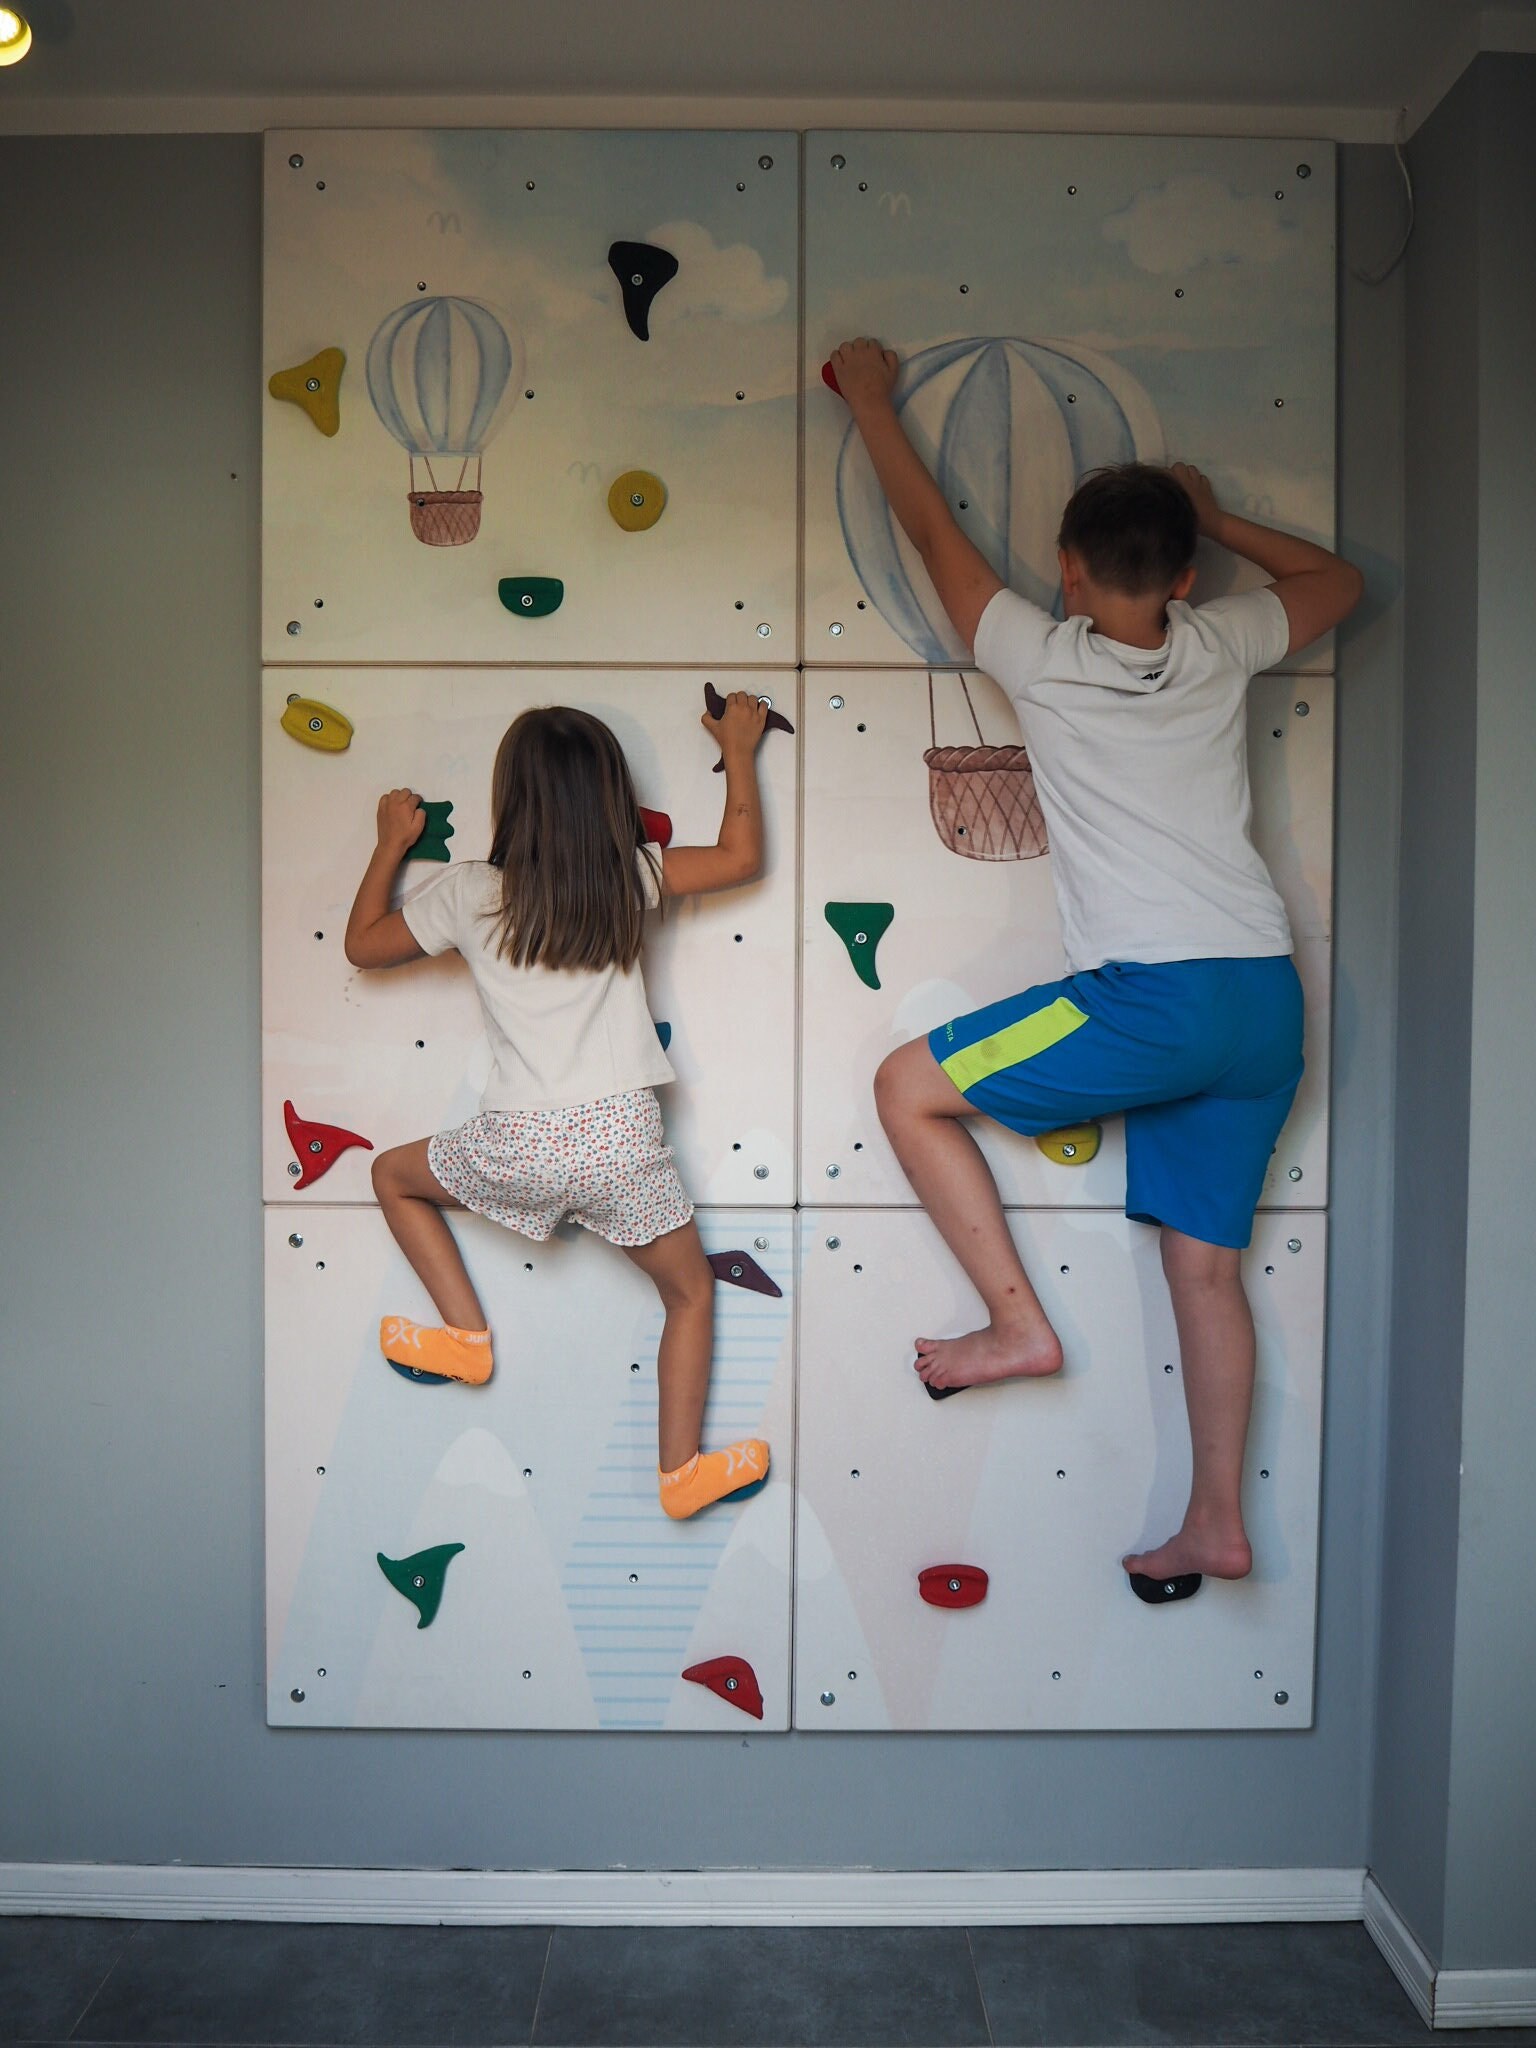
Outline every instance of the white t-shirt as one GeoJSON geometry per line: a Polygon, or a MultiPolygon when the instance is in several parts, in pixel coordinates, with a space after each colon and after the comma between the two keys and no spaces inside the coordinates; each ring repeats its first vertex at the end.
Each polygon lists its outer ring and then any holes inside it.
{"type": "MultiPolygon", "coordinates": [[[[650,1015],[640,966],[594,970],[515,966],[495,950],[502,873],[486,861],[454,862],[400,907],[411,934],[429,956],[456,949],[467,962],[479,997],[493,1058],[492,1075],[482,1098],[482,1110],[508,1111],[564,1107],[675,1080],[650,1015]]],[[[637,856],[649,907],[661,900],[651,861],[637,856]]]]}
{"type": "Polygon", "coordinates": [[[1250,678],[1285,655],[1289,638],[1288,615],[1268,586],[1201,606],[1169,601],[1167,637],[1159,650],[1137,648],[1100,636],[1082,615],[1060,622],[1012,591],[1000,590],[987,605],[976,634],[976,663],[1007,691],[1017,710],[1048,832],[1063,938],[1070,971],[1086,971],[1110,961],[1155,963],[1194,958],[1263,957],[1290,953],[1293,944],[1284,906],[1251,839],[1245,698],[1250,678]]]}

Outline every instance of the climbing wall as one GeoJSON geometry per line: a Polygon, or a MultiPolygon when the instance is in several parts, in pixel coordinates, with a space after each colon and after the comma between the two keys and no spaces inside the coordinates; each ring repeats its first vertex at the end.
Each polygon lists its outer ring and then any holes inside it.
{"type": "Polygon", "coordinates": [[[267,136],[265,358],[269,373],[300,368],[325,349],[342,351],[338,433],[317,433],[301,404],[271,404],[266,412],[263,650],[266,661],[791,662],[795,659],[797,138],[779,133],[358,132],[267,136]],[[564,587],[558,609],[546,610],[547,589],[498,596],[502,580],[555,579],[564,587]],[[660,272],[657,251],[678,265],[638,312],[660,272]],[[643,342],[626,317],[626,296],[648,334],[643,342]],[[652,253],[608,260],[625,243],[652,253]]]}
{"type": "MultiPolygon", "coordinates": [[[[838,1016],[838,1031],[807,1030],[802,1053],[801,1199],[811,1203],[902,1204],[912,1196],[874,1113],[872,1075],[889,1050],[958,1015],[1065,972],[1049,859],[968,859],[945,843],[933,821],[925,751],[973,738],[965,691],[987,742],[1018,742],[1017,718],[1003,693],[987,679],[939,672],[930,678],[917,672],[806,672],[804,724],[804,1004],[806,1017],[838,1016]]],[[[1270,1166],[1264,1205],[1320,1208],[1326,1204],[1333,746],[1331,677],[1258,678],[1248,699],[1255,838],[1288,905],[1307,1002],[1307,1074],[1270,1166]]],[[[1072,1159],[981,1120],[973,1127],[1009,1204],[1100,1207],[1120,1204],[1126,1183],[1122,1125],[1115,1117],[1076,1141],[1072,1159]]]]}
{"type": "MultiPolygon", "coordinates": [[[[321,1180],[293,1189],[302,1165],[285,1127],[285,1102],[304,1118],[356,1131],[381,1150],[466,1119],[477,1107],[490,1060],[469,972],[454,955],[380,973],[351,970],[341,948],[350,903],[374,842],[374,805],[381,790],[410,785],[429,801],[451,801],[452,858],[483,858],[489,843],[489,768],[505,726],[527,706],[575,703],[607,721],[622,741],[643,804],[668,818],[677,844],[712,843],[719,826],[723,778],[711,772],[719,750],[700,726],[705,679],[697,673],[563,674],[523,670],[267,670],[263,685],[264,807],[264,1186],[267,1200],[372,1201],[369,1152],[352,1147],[321,1180]],[[342,753],[298,743],[281,723],[293,691],[347,715],[355,735],[342,753]]],[[[798,754],[793,737],[771,734],[758,755],[769,854],[765,880],[751,887],[671,904],[652,920],[644,969],[651,1006],[681,1084],[668,1093],[669,1134],[694,1199],[718,1204],[793,1200],[796,904],[794,878],[798,754]]],[[[757,686],[798,724],[797,678],[793,671],[758,677],[757,686]]],[[[419,859],[401,869],[404,892],[423,887],[442,866],[419,859]]]]}
{"type": "Polygon", "coordinates": [[[782,1448],[783,1466],[756,1497],[674,1525],[657,1508],[655,1359],[661,1319],[653,1288],[627,1261],[574,1226],[537,1247],[475,1217],[454,1222],[501,1345],[498,1371],[484,1388],[413,1379],[382,1365],[376,1342],[380,1314],[430,1312],[375,1209],[331,1206],[267,1210],[267,1467],[269,1718],[275,1725],[732,1729],[753,1725],[746,1684],[718,1692],[681,1674],[722,1657],[744,1660],[754,1676],[764,1727],[789,1725],[793,1214],[714,1210],[701,1220],[706,1252],[734,1254],[717,1289],[718,1341],[707,1428],[716,1438],[761,1435],[782,1448]],[[404,1570],[401,1591],[379,1557],[404,1570]]]}
{"type": "Polygon", "coordinates": [[[1154,1234],[1109,1212],[1014,1210],[1011,1232],[1067,1354],[1060,1378],[974,1389],[934,1402],[911,1369],[913,1335],[975,1327],[981,1305],[920,1212],[804,1210],[800,1318],[822,1341],[802,1346],[796,1597],[795,1725],[828,1729],[1300,1727],[1311,1723],[1326,1228],[1323,1217],[1261,1216],[1244,1269],[1258,1333],[1258,1379],[1244,1496],[1258,1568],[1242,1585],[1208,1581],[1195,1598],[1158,1607],[1137,1601],[1117,1560],[1163,1540],[1179,1522],[1189,1482],[1189,1453],[1175,1335],[1154,1234]]]}
{"type": "MultiPolygon", "coordinates": [[[[914,1202],[875,1119],[870,1081],[885,1052],[952,1015],[1062,971],[1049,857],[982,860],[936,822],[928,750],[982,740],[1017,741],[1011,707],[968,659],[885,508],[821,363],[851,333],[876,333],[903,357],[897,404],[961,522],[1015,588],[1057,606],[1054,528],[1076,477],[1104,460],[1194,460],[1233,508],[1328,542],[1333,534],[1333,158],[1323,144],[1097,137],[352,131],[268,136],[265,323],[263,1185],[267,1205],[268,1716],[277,1725],[710,1729],[1293,1728],[1310,1724],[1326,1246],[1333,650],[1325,641],[1253,686],[1248,730],[1257,841],[1289,906],[1308,1005],[1308,1074],[1273,1159],[1246,1269],[1260,1335],[1259,1389],[1245,1497],[1258,1561],[1252,1578],[1154,1609],[1131,1595],[1117,1560],[1177,1525],[1189,1463],[1177,1349],[1152,1231],[1126,1223],[1118,1120],[1036,1144],[981,1126],[1020,1248],[1067,1349],[1063,1377],[929,1400],[911,1370],[911,1338],[968,1328],[979,1306],[914,1202]],[[404,1378],[379,1358],[378,1317],[429,1311],[372,1203],[369,1154],[472,1114],[489,1062],[467,972],[452,957],[374,974],[348,968],[341,938],[383,788],[418,788],[441,856],[484,854],[490,762],[503,729],[528,704],[577,703],[614,727],[646,804],[683,844],[714,838],[723,788],[699,720],[706,684],[757,688],[793,723],[760,751],[769,858],[759,882],[653,918],[644,965],[652,1013],[680,1080],[662,1106],[718,1274],[719,1340],[706,1443],[764,1434],[775,1456],[764,1492],[674,1526],[655,1501],[655,1293],[623,1258],[574,1228],[538,1247],[470,1217],[454,1221],[499,1340],[497,1374],[480,1390],[404,1378]]],[[[1202,547],[1197,599],[1262,580],[1202,547]]],[[[404,867],[403,893],[441,870],[422,859],[404,867]]]]}

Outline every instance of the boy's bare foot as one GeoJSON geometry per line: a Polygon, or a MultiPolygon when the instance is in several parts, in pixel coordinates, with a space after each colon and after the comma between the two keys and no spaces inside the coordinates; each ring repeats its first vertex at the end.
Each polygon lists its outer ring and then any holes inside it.
{"type": "Polygon", "coordinates": [[[1121,1562],[1128,1573],[1158,1581],[1173,1580],[1192,1574],[1235,1580],[1247,1576],[1252,1568],[1252,1552],[1241,1521],[1198,1521],[1188,1518],[1176,1537],[1151,1552],[1125,1556],[1121,1562]]]}
{"type": "Polygon", "coordinates": [[[1047,1323],[1021,1328],[988,1326],[953,1339],[918,1338],[914,1368],[930,1390],[957,1389],[1017,1377],[1047,1377],[1060,1372],[1063,1362],[1061,1344],[1047,1323]]]}

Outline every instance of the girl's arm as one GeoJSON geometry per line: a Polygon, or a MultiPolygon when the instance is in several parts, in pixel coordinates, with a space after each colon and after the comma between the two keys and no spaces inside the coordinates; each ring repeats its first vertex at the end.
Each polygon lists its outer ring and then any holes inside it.
{"type": "Polygon", "coordinates": [[[423,950],[410,932],[402,913],[389,907],[393,882],[406,852],[423,831],[427,818],[414,791],[396,788],[380,798],[377,809],[377,843],[355,897],[345,933],[344,950],[348,963],[361,968],[386,968],[423,956],[423,950]]]}
{"type": "Polygon", "coordinates": [[[1201,533],[1259,567],[1274,579],[1271,586],[1285,609],[1290,626],[1289,653],[1305,647],[1338,624],[1354,609],[1364,591],[1364,577],[1352,563],[1298,536],[1263,526],[1222,510],[1208,478],[1191,465],[1173,464],[1172,472],[1192,499],[1201,533]]]}
{"type": "Polygon", "coordinates": [[[754,754],[765,728],[767,706],[750,692],[732,692],[727,698],[719,721],[705,714],[700,721],[722,747],[725,787],[723,814],[717,842],[713,847],[670,846],[662,851],[662,889],[666,896],[681,896],[735,886],[756,878],[763,863],[763,834],[761,808],[754,754]]]}
{"type": "Polygon", "coordinates": [[[895,354],[862,337],[842,345],[830,357],[838,383],[862,437],[891,510],[919,554],[946,614],[968,650],[974,651],[975,632],[986,606],[1003,585],[1000,578],[958,525],[941,491],[907,438],[891,399],[899,365],[895,354]]]}

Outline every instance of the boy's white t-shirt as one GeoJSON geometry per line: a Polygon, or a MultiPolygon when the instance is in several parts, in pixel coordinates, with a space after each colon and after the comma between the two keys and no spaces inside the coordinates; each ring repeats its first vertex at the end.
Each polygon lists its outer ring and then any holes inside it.
{"type": "MultiPolygon", "coordinates": [[[[497,914],[501,901],[501,871],[485,861],[455,862],[400,906],[408,929],[429,956],[456,949],[468,964],[481,1004],[493,1059],[492,1075],[482,1097],[481,1110],[516,1111],[565,1107],[675,1080],[652,1020],[640,967],[584,970],[515,966],[496,950],[497,914]]],[[[648,906],[657,907],[661,894],[649,854],[659,860],[659,848],[649,847],[636,856],[648,906]]]]}
{"type": "Polygon", "coordinates": [[[1280,599],[1269,586],[1199,606],[1170,600],[1166,642],[1152,651],[1099,636],[1081,615],[1061,622],[1005,587],[988,602],[975,635],[976,663],[1006,690],[1017,710],[1048,832],[1064,944],[1070,971],[1087,971],[1110,961],[1157,963],[1184,959],[1273,956],[1293,950],[1286,910],[1252,841],[1245,702],[1249,681],[1287,652],[1290,625],[1280,599]]]}

